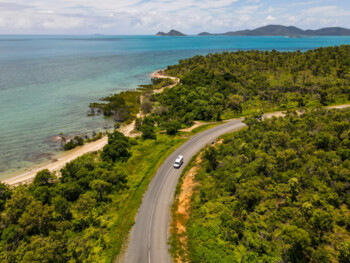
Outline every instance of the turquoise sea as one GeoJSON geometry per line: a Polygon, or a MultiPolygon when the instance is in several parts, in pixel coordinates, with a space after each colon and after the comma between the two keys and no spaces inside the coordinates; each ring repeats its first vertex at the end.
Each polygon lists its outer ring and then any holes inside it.
{"type": "Polygon", "coordinates": [[[114,36],[11,36],[1,35],[0,40],[0,180],[47,161],[59,153],[60,144],[52,141],[52,137],[61,133],[71,135],[106,129],[113,127],[112,122],[101,117],[87,117],[89,103],[96,101],[100,98],[123,90],[134,89],[141,84],[150,83],[149,75],[156,70],[177,63],[179,59],[187,58],[195,55],[216,52],[254,49],[287,51],[312,49],[323,46],[350,44],[350,37],[287,38],[283,37],[236,37],[218,36],[196,37],[114,36]]]}

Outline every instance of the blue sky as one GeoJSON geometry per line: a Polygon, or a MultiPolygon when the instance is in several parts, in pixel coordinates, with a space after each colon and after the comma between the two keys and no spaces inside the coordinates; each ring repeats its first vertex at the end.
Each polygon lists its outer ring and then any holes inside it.
{"type": "Polygon", "coordinates": [[[350,0],[344,0],[201,0],[93,0],[18,0],[4,1],[0,0],[0,34],[91,34],[95,33],[112,34],[153,34],[159,31],[167,31],[171,29],[177,29],[188,34],[195,34],[203,31],[214,32],[224,32],[233,30],[250,29],[269,24],[295,25],[303,29],[315,29],[334,26],[350,27],[350,0]]]}

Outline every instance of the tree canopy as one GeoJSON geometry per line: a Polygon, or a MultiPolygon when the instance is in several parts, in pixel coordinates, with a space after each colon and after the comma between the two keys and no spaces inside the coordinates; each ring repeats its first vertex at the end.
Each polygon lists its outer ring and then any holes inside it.
{"type": "Polygon", "coordinates": [[[294,112],[288,113],[286,117],[273,118],[252,123],[249,128],[225,136],[222,144],[216,147],[210,146],[203,155],[204,165],[195,177],[199,185],[192,198],[191,213],[187,226],[190,262],[349,262],[350,216],[350,161],[349,157],[350,139],[350,109],[342,110],[313,110],[300,115],[294,112]]]}
{"type": "Polygon", "coordinates": [[[111,203],[109,196],[112,192],[117,194],[126,188],[127,176],[120,163],[130,157],[128,150],[130,146],[128,138],[118,132],[109,135],[109,143],[103,151],[101,160],[98,153],[87,154],[69,163],[62,169],[60,179],[47,170],[40,171],[34,179],[33,183],[27,186],[18,186],[12,190],[4,184],[0,184],[0,262],[92,262],[96,260],[96,254],[101,253],[106,247],[105,239],[108,233],[103,216],[107,205],[111,203]]]}
{"type": "Polygon", "coordinates": [[[170,75],[180,78],[181,84],[170,89],[166,89],[161,93],[153,95],[154,105],[154,111],[151,115],[160,127],[166,128],[169,121],[178,121],[184,125],[191,125],[194,120],[220,120],[253,113],[257,110],[272,111],[310,107],[325,106],[336,103],[344,103],[350,100],[350,46],[345,46],[321,48],[304,52],[250,51],[225,52],[218,54],[211,54],[204,56],[197,56],[184,60],[180,60],[179,64],[167,68],[166,72],[170,75]]]}

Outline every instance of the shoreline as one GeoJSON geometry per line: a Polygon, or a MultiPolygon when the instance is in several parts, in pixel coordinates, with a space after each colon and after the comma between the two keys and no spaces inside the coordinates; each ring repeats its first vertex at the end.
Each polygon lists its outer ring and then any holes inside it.
{"type": "MultiPolygon", "coordinates": [[[[108,136],[106,135],[100,139],[96,141],[84,144],[83,146],[79,146],[73,149],[66,152],[61,152],[61,157],[56,160],[58,161],[52,162],[47,164],[39,165],[40,167],[31,170],[21,174],[3,180],[0,182],[14,186],[27,183],[33,180],[37,173],[40,171],[47,169],[51,172],[58,172],[68,163],[85,154],[96,151],[102,150],[104,146],[108,143],[108,136]]],[[[123,134],[128,137],[135,137],[138,133],[133,133],[135,121],[118,129],[117,130],[123,134]]]]}
{"type": "MultiPolygon", "coordinates": [[[[87,143],[82,146],[77,147],[69,151],[56,154],[58,158],[55,162],[46,161],[41,164],[33,165],[34,168],[30,170],[23,173],[11,175],[7,176],[7,178],[0,180],[1,183],[5,183],[11,186],[16,186],[22,184],[30,183],[34,178],[38,172],[47,169],[51,172],[59,172],[66,164],[87,153],[101,150],[108,142],[108,136],[105,136],[100,139],[94,142],[87,143]]],[[[135,120],[130,123],[130,124],[123,126],[117,130],[123,134],[128,137],[135,137],[139,135],[139,133],[133,133],[135,124],[135,120]]],[[[162,70],[158,70],[148,75],[152,78],[163,78],[168,77],[173,79],[177,79],[177,78],[166,76],[162,70]]]]}
{"type": "MultiPolygon", "coordinates": [[[[47,169],[51,172],[59,172],[66,164],[87,153],[101,150],[108,142],[108,137],[104,135],[104,137],[94,142],[88,143],[66,152],[61,153],[64,155],[55,162],[47,164],[38,168],[34,169],[24,173],[1,181],[3,183],[13,186],[29,183],[32,181],[37,173],[42,170],[47,169]]],[[[129,124],[122,127],[117,130],[122,133],[128,137],[135,137],[139,135],[139,133],[133,133],[135,124],[135,120],[129,124]]],[[[329,109],[338,109],[349,108],[350,104],[342,104],[340,105],[335,105],[327,107],[329,109]]],[[[275,112],[273,113],[267,113],[266,115],[267,117],[272,116],[278,114],[278,116],[283,116],[282,112],[275,112]]]]}
{"type": "Polygon", "coordinates": [[[64,155],[56,161],[24,173],[7,179],[2,181],[3,183],[8,184],[12,186],[15,186],[20,184],[27,183],[33,179],[39,171],[47,169],[51,172],[56,172],[63,168],[66,164],[81,156],[86,153],[96,151],[102,149],[106,145],[108,141],[107,136],[106,136],[94,142],[89,143],[71,150],[62,154],[64,155]]]}
{"type": "MultiPolygon", "coordinates": [[[[67,152],[63,152],[61,157],[56,162],[47,164],[19,175],[0,181],[11,186],[15,186],[23,184],[30,183],[34,178],[37,173],[42,170],[47,169],[51,172],[59,172],[66,164],[87,153],[101,150],[108,142],[108,136],[104,136],[104,137],[94,142],[88,143],[71,150],[67,152]]],[[[122,127],[117,130],[123,134],[128,137],[135,137],[141,135],[138,133],[134,133],[135,120],[129,124],[122,127]]],[[[349,108],[350,104],[342,104],[338,105],[328,106],[327,109],[340,109],[349,108]]],[[[266,113],[266,117],[276,116],[283,116],[283,112],[275,112],[271,113],[266,113]]],[[[191,129],[197,127],[196,125],[201,126],[197,123],[192,127],[188,129],[191,129]]],[[[204,124],[206,123],[199,123],[204,124]]]]}

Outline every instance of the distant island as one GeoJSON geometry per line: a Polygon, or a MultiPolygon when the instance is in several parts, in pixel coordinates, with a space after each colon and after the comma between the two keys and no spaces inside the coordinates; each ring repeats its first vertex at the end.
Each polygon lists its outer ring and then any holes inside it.
{"type": "Polygon", "coordinates": [[[303,30],[299,28],[293,26],[271,25],[266,26],[251,30],[247,29],[248,30],[232,31],[224,33],[213,33],[203,32],[197,35],[202,36],[208,36],[212,35],[223,36],[290,36],[288,37],[295,36],[350,36],[350,29],[339,27],[332,27],[324,28],[316,30],[303,30]]]}
{"type": "Polygon", "coordinates": [[[156,36],[186,36],[186,35],[178,31],[174,30],[170,30],[168,33],[160,32],[157,33],[156,36]]]}
{"type": "MultiPolygon", "coordinates": [[[[316,36],[350,36],[350,29],[339,27],[331,27],[323,28],[316,30],[310,30],[312,29],[304,30],[294,26],[270,25],[266,26],[261,27],[251,30],[250,29],[235,31],[231,31],[224,33],[216,33],[202,32],[197,35],[200,36],[284,36],[294,38],[298,38],[316,36]]],[[[186,35],[176,30],[171,30],[167,33],[161,32],[157,32],[156,36],[186,36],[186,35]]]]}

